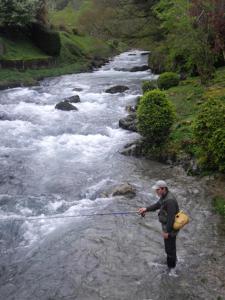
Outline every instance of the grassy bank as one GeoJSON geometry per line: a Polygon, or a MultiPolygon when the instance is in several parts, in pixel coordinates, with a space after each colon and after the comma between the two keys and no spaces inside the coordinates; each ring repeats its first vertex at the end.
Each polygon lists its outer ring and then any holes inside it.
{"type": "MultiPolygon", "coordinates": [[[[33,85],[37,84],[37,80],[41,79],[45,77],[49,77],[86,71],[90,69],[92,63],[96,61],[101,64],[101,58],[106,58],[111,56],[115,53],[115,49],[113,48],[107,43],[95,38],[87,36],[80,36],[72,34],[73,33],[60,32],[61,48],[60,56],[56,58],[56,66],[49,68],[48,67],[37,69],[18,70],[12,69],[0,69],[0,89],[23,85],[33,85]]],[[[18,40],[12,40],[1,37],[0,42],[4,45],[5,53],[0,58],[14,61],[19,60],[27,61],[31,59],[48,59],[49,57],[33,44],[29,39],[25,37],[18,40]]]]}
{"type": "Polygon", "coordinates": [[[177,116],[176,122],[172,130],[170,137],[170,141],[167,150],[174,153],[176,155],[188,154],[194,157],[197,157],[198,147],[194,140],[192,127],[194,119],[198,113],[202,103],[209,97],[219,98],[225,102],[225,69],[224,67],[217,70],[214,79],[206,85],[202,85],[199,77],[189,78],[187,80],[181,81],[179,85],[171,88],[165,91],[171,102],[175,105],[177,116]]]}
{"type": "Polygon", "coordinates": [[[84,12],[91,7],[92,3],[90,0],[84,0],[79,7],[75,8],[72,2],[69,2],[66,7],[61,10],[50,11],[49,14],[50,23],[57,27],[64,27],[70,30],[76,29],[76,28],[79,18],[83,13],[84,12]]]}
{"type": "Polygon", "coordinates": [[[225,218],[225,198],[221,196],[215,196],[213,199],[213,204],[215,211],[225,218]]]}

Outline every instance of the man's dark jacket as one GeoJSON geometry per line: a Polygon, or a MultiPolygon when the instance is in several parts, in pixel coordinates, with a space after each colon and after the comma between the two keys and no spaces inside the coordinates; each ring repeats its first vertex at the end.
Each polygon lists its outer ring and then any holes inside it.
{"type": "Polygon", "coordinates": [[[147,206],[147,211],[155,211],[159,209],[158,218],[159,216],[159,221],[161,222],[163,231],[170,234],[171,236],[177,233],[178,232],[173,229],[173,225],[175,217],[175,216],[179,211],[179,207],[176,199],[172,193],[168,191],[164,196],[159,199],[159,201],[152,205],[148,207],[147,206]]]}

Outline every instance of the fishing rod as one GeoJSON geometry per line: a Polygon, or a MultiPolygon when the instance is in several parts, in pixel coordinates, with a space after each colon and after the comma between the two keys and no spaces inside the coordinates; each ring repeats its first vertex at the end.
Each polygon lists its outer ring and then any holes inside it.
{"type": "Polygon", "coordinates": [[[39,220],[58,219],[75,218],[86,217],[105,216],[114,216],[127,215],[138,214],[138,212],[136,211],[115,211],[117,212],[99,213],[88,214],[76,215],[59,215],[35,217],[31,216],[32,217],[8,217],[0,218],[0,221],[10,221],[8,220],[17,221],[32,221],[39,220]]]}

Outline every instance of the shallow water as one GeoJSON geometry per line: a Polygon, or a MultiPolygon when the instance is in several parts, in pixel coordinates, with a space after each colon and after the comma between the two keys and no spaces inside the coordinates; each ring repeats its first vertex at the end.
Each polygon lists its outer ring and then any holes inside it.
{"type": "Polygon", "coordinates": [[[0,299],[18,300],[39,299],[47,300],[76,299],[80,300],[99,299],[119,300],[166,299],[217,299],[225,295],[224,247],[225,243],[224,225],[220,219],[212,213],[209,197],[207,193],[207,182],[199,178],[187,177],[182,170],[142,159],[122,156],[118,153],[126,143],[136,139],[139,135],[118,128],[118,120],[126,115],[125,106],[135,104],[137,97],[141,94],[140,85],[142,80],[155,78],[150,71],[138,72],[126,72],[114,70],[120,68],[129,68],[146,64],[147,57],[142,55],[140,51],[132,51],[120,55],[99,70],[89,73],[70,75],[44,80],[40,86],[31,88],[17,88],[0,92],[0,115],[5,117],[0,122],[0,241],[1,248],[0,267],[0,299]],[[156,200],[151,190],[151,185],[159,178],[167,180],[181,206],[191,215],[191,222],[179,235],[177,244],[179,261],[177,269],[178,277],[169,277],[166,273],[164,249],[156,213],[149,214],[143,219],[136,215],[83,217],[71,219],[60,219],[16,221],[12,218],[35,216],[74,215],[116,211],[133,211],[156,200]],[[137,191],[136,197],[132,199],[121,197],[102,198],[102,193],[109,191],[115,186],[127,181],[134,185],[137,191]],[[76,104],[78,112],[66,112],[55,110],[54,105],[63,99],[76,94],[80,95],[81,103],[76,104]],[[104,92],[107,88],[119,84],[128,86],[129,90],[122,94],[108,94],[104,92]],[[73,91],[80,87],[82,91],[73,91]]]}

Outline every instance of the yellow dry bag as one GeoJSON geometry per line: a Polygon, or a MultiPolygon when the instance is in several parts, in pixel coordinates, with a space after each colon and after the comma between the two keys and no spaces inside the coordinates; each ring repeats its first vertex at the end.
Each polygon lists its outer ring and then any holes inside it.
{"type": "Polygon", "coordinates": [[[175,216],[174,224],[173,225],[173,229],[178,230],[182,228],[187,224],[189,223],[189,216],[185,213],[183,211],[179,211],[175,216]]]}

